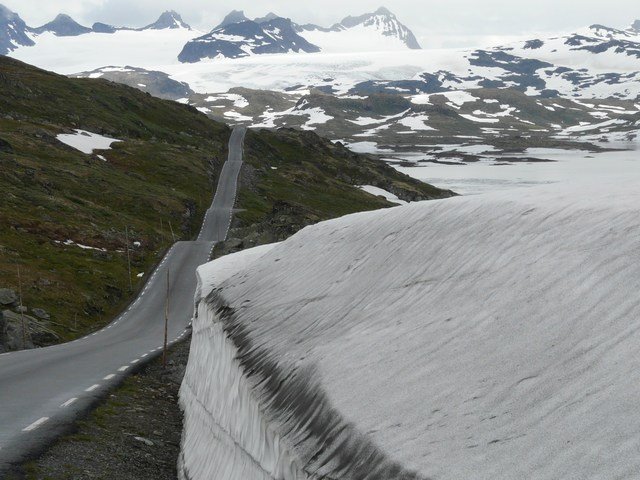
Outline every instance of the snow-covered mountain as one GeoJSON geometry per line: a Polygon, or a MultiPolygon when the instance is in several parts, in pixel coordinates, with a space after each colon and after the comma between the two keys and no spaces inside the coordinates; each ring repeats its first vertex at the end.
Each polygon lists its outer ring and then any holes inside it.
{"type": "Polygon", "coordinates": [[[414,34],[391,12],[383,7],[374,12],[355,17],[348,17],[329,28],[310,24],[298,25],[271,12],[263,17],[249,20],[242,11],[232,11],[213,31],[188,43],[179,57],[180,62],[193,63],[206,59],[237,58],[263,54],[298,52],[314,53],[323,52],[391,51],[421,48],[414,34]]]}
{"type": "Polygon", "coordinates": [[[20,16],[2,5],[0,5],[0,54],[4,55],[22,46],[33,46],[34,42],[27,34],[29,29],[20,16]]]}
{"type": "Polygon", "coordinates": [[[297,26],[298,32],[312,43],[319,46],[324,52],[367,51],[384,51],[410,49],[421,49],[420,45],[411,30],[399,21],[395,14],[382,6],[376,12],[354,17],[350,16],[329,28],[325,28],[310,24],[297,26]]]}
{"type": "Polygon", "coordinates": [[[185,63],[194,63],[204,59],[233,58],[246,57],[252,55],[298,52],[312,53],[321,51],[318,47],[310,43],[297,33],[291,20],[279,17],[260,23],[249,20],[233,23],[223,22],[223,26],[217,28],[205,35],[194,39],[187,43],[178,57],[179,61],[185,63]]]}

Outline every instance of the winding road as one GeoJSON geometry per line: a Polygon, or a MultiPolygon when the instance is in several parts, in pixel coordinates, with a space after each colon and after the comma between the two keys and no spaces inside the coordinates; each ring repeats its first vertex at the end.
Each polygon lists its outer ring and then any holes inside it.
{"type": "Polygon", "coordinates": [[[235,201],[238,175],[242,164],[245,128],[235,128],[230,138],[228,159],[223,166],[213,202],[206,215],[197,241],[178,241],[168,252],[137,298],[126,311],[105,328],[84,338],[68,343],[41,349],[16,352],[0,355],[0,472],[20,463],[42,449],[130,373],[138,367],[161,353],[164,337],[164,318],[167,272],[170,271],[170,284],[169,339],[172,344],[187,335],[192,316],[196,283],[195,269],[207,261],[215,244],[225,239],[230,225],[235,201]]]}

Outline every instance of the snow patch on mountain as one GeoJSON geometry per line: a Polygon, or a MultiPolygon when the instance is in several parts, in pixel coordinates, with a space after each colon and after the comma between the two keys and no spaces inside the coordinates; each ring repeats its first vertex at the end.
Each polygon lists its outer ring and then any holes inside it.
{"type": "Polygon", "coordinates": [[[91,154],[96,150],[106,150],[110,149],[112,144],[116,142],[121,142],[121,140],[107,137],[94,133],[77,129],[74,134],[60,134],[56,136],[57,140],[69,146],[86,154],[91,154]]]}

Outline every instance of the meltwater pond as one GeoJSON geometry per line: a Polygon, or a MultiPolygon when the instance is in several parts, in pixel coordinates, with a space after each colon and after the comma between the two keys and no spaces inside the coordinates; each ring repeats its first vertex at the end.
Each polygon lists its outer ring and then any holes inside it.
{"type": "MultiPolygon", "coordinates": [[[[459,164],[416,163],[416,166],[407,167],[395,166],[401,172],[439,187],[449,189],[464,195],[473,195],[492,191],[557,183],[567,184],[602,179],[636,179],[640,182],[640,146],[636,143],[626,145],[629,149],[611,152],[594,153],[581,150],[539,149],[528,149],[521,157],[533,157],[543,160],[553,160],[549,162],[528,162],[502,163],[500,154],[474,163],[459,164]]],[[[404,155],[394,158],[418,162],[421,157],[414,155],[404,155]]],[[[513,158],[513,154],[503,156],[513,158]]]]}

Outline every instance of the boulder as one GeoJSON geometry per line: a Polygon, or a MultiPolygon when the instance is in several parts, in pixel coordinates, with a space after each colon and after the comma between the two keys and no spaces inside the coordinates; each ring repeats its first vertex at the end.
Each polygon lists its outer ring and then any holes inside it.
{"type": "Polygon", "coordinates": [[[15,305],[18,301],[18,297],[15,291],[10,289],[4,288],[0,288],[0,305],[6,306],[15,305]]]}
{"type": "Polygon", "coordinates": [[[10,143],[4,139],[0,138],[0,152],[9,153],[13,153],[13,149],[10,143]]]}
{"type": "Polygon", "coordinates": [[[38,308],[33,308],[32,310],[32,314],[36,317],[43,320],[48,320],[50,319],[50,315],[44,309],[38,308]]]}
{"type": "MultiPolygon", "coordinates": [[[[10,310],[5,310],[2,312],[3,320],[2,325],[0,325],[2,332],[0,336],[3,340],[3,345],[6,351],[13,351],[25,349],[31,349],[35,347],[27,334],[26,343],[25,345],[22,328],[22,320],[21,315],[10,310]]],[[[29,319],[32,318],[26,315],[24,316],[26,329],[29,330],[29,319]]]]}
{"type": "Polygon", "coordinates": [[[28,315],[17,313],[11,310],[4,310],[2,313],[2,320],[0,323],[0,342],[6,351],[11,351],[20,350],[24,348],[31,349],[37,346],[43,346],[50,345],[57,342],[59,338],[54,331],[52,331],[47,322],[28,315]],[[23,345],[24,339],[22,327],[23,319],[26,329],[26,344],[23,345]]]}

